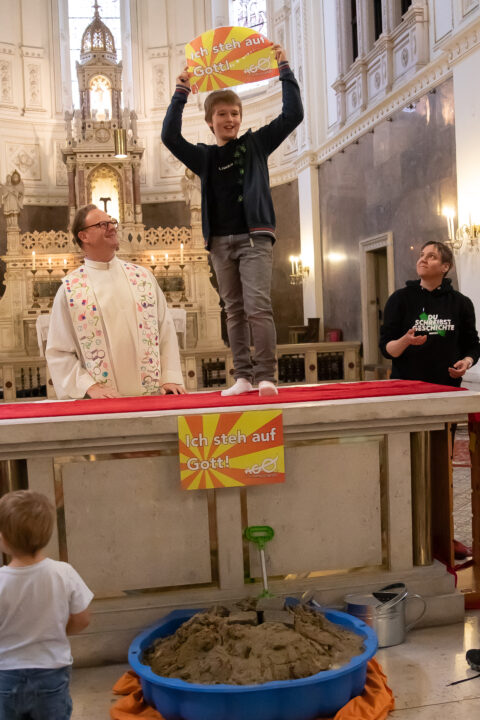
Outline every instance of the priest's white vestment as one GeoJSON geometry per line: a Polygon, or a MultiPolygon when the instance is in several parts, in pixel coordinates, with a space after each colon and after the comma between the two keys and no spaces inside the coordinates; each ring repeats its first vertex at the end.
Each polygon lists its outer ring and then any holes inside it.
{"type": "MultiPolygon", "coordinates": [[[[85,258],[83,271],[88,277],[88,290],[95,299],[95,307],[99,320],[96,334],[100,336],[109,361],[109,382],[123,396],[134,396],[150,394],[142,382],[139,367],[145,360],[145,351],[139,326],[138,304],[128,275],[124,269],[128,267],[131,278],[133,266],[114,257],[110,262],[99,262],[85,258]]],[[[56,394],[59,399],[83,398],[90,387],[99,380],[86,369],[85,350],[81,345],[80,336],[72,321],[73,303],[68,294],[70,289],[68,276],[58,291],[53,304],[46,350],[46,357],[56,394]]],[[[151,298],[155,304],[158,323],[158,352],[160,367],[152,369],[157,378],[157,387],[167,383],[183,384],[176,331],[163,294],[152,274],[144,268],[137,268],[143,275],[147,274],[153,290],[151,298]]]]}

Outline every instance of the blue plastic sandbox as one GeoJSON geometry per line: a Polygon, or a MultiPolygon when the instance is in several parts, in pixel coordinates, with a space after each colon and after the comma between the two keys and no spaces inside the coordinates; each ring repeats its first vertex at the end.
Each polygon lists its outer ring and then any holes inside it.
{"type": "Polygon", "coordinates": [[[194,684],[182,680],[161,677],[140,661],[144,650],[151,646],[156,638],[171,635],[200,609],[184,609],[171,612],[158,623],[141,633],[132,643],[129,650],[128,660],[133,670],[139,675],[145,700],[162,714],[166,720],[314,720],[319,717],[333,715],[352,698],[362,693],[365,683],[368,660],[374,656],[378,644],[375,632],[361,620],[340,611],[326,611],[325,615],[328,620],[358,634],[363,638],[365,651],[340,669],[325,671],[306,678],[295,680],[267,682],[263,684],[236,686],[223,684],[215,685],[194,684]]]}

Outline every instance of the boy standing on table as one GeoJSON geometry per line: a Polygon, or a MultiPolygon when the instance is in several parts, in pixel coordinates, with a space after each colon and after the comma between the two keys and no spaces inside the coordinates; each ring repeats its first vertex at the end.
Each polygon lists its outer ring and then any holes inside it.
{"type": "Polygon", "coordinates": [[[11,557],[10,565],[0,567],[0,718],[7,720],[69,720],[73,708],[69,692],[70,668],[72,663],[71,650],[67,635],[78,633],[90,623],[88,607],[93,597],[92,593],[71,565],[45,557],[42,550],[47,544],[53,531],[54,510],[47,498],[40,493],[24,490],[8,493],[0,499],[0,550],[11,557]]]}
{"type": "Polygon", "coordinates": [[[229,389],[222,391],[222,395],[237,395],[252,390],[252,381],[258,383],[260,396],[277,395],[274,382],[276,338],[270,295],[272,267],[272,246],[275,239],[275,217],[269,184],[268,157],[303,119],[303,108],[298,84],[289,66],[284,49],[276,44],[272,49],[278,64],[282,86],[282,113],[267,125],[254,132],[250,130],[238,138],[242,115],[242,103],[237,94],[230,90],[213,91],[205,100],[205,119],[215,136],[216,145],[190,144],[181,134],[183,108],[191,91],[187,67],[178,77],[175,91],[163,124],[162,141],[170,151],[201,179],[202,205],[202,228],[206,248],[210,251],[221,297],[225,305],[229,341],[233,356],[235,384],[229,389]],[[253,363],[250,354],[250,327],[255,351],[253,363]]]}

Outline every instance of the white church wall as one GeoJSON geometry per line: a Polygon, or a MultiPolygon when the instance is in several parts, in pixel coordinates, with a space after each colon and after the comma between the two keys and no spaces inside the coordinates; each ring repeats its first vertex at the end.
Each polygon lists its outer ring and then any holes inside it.
{"type": "MultiPolygon", "coordinates": [[[[455,109],[455,129],[457,172],[457,204],[458,210],[455,226],[480,224],[480,181],[478,169],[480,165],[480,145],[479,138],[480,116],[480,99],[477,92],[472,92],[472,78],[478,78],[480,71],[480,47],[476,47],[460,61],[455,63],[453,70],[455,109]]],[[[480,286],[478,280],[480,273],[480,254],[476,251],[464,246],[456,254],[456,265],[460,291],[472,299],[475,309],[478,328],[480,315],[480,286]]],[[[480,369],[477,364],[467,374],[467,380],[480,383],[480,369]]]]}
{"type": "Polygon", "coordinates": [[[324,43],[325,47],[324,59],[325,77],[327,89],[327,109],[328,127],[333,126],[337,120],[337,105],[336,94],[332,86],[339,73],[338,55],[337,15],[335,5],[333,2],[325,2],[323,6],[324,43]]]}
{"type": "MultiPolygon", "coordinates": [[[[65,168],[59,150],[65,138],[63,114],[78,104],[78,98],[71,98],[67,0],[3,0],[0,4],[0,182],[16,167],[25,181],[25,204],[67,205],[65,168]]],[[[139,135],[146,147],[141,174],[143,202],[167,202],[183,199],[180,184],[184,169],[163,148],[160,141],[161,125],[173,91],[176,77],[184,65],[184,45],[216,22],[229,23],[228,0],[212,0],[203,4],[191,0],[121,0],[123,76],[123,104],[137,111],[139,135]]],[[[297,76],[316,64],[315,43],[307,45],[307,31],[317,40],[308,16],[317,8],[316,0],[300,1],[269,0],[267,4],[270,24],[269,36],[285,46],[297,76]],[[292,8],[297,17],[296,31],[292,25],[292,8]],[[294,37],[300,26],[300,37],[294,37]]],[[[312,141],[305,127],[295,132],[271,159],[272,184],[280,184],[296,177],[295,163],[298,155],[306,150],[312,141]]],[[[247,125],[260,126],[278,114],[281,103],[280,84],[274,80],[261,89],[244,94],[247,125]]],[[[211,135],[203,119],[203,97],[190,98],[185,111],[185,132],[192,141],[211,141],[211,135]]],[[[308,123],[316,144],[320,142],[318,116],[325,106],[324,98],[315,98],[317,83],[314,79],[311,83],[314,114],[308,123]]]]}
{"type": "Polygon", "coordinates": [[[64,205],[66,201],[64,185],[64,168],[59,157],[58,148],[64,137],[63,110],[64,87],[61,70],[59,15],[57,4],[46,0],[3,0],[0,4],[0,182],[5,182],[6,176],[15,169],[19,171],[25,184],[25,204],[64,205]]]}

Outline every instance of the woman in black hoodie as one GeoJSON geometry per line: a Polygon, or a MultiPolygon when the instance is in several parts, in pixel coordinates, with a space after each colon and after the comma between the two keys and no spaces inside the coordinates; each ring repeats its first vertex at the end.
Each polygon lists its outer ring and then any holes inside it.
{"type": "Polygon", "coordinates": [[[480,357],[480,344],[476,328],[474,307],[471,300],[453,288],[450,279],[445,277],[453,264],[453,254],[448,246],[440,242],[427,242],[422,247],[416,267],[419,280],[406,282],[406,287],[394,292],[387,301],[384,312],[384,322],[380,331],[380,348],[383,355],[392,360],[392,379],[408,379],[459,387],[464,374],[480,357]]]}

